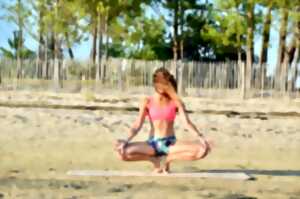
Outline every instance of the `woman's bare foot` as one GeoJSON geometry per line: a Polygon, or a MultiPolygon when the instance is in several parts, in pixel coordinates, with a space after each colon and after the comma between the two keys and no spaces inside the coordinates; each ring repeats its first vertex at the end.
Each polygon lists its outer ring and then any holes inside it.
{"type": "Polygon", "coordinates": [[[171,173],[170,172],[170,163],[165,163],[163,168],[162,169],[162,173],[167,174],[171,173]]]}
{"type": "Polygon", "coordinates": [[[161,161],[159,157],[153,157],[149,160],[153,163],[154,168],[153,173],[161,173],[162,171],[160,164],[160,160],[161,161]]]}
{"type": "Polygon", "coordinates": [[[165,156],[160,156],[161,173],[167,174],[170,173],[170,164],[171,163],[167,162],[167,157],[165,156]]]}
{"type": "Polygon", "coordinates": [[[151,172],[154,174],[159,174],[163,172],[161,168],[156,168],[151,172]]]}

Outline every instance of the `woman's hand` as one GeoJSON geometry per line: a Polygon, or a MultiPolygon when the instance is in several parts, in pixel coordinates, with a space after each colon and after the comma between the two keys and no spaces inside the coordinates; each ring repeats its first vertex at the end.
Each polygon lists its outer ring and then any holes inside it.
{"type": "Polygon", "coordinates": [[[128,142],[126,140],[118,139],[115,144],[115,150],[116,150],[122,155],[124,155],[125,151],[125,147],[127,146],[128,142]]]}
{"type": "Polygon", "coordinates": [[[201,136],[199,138],[200,143],[202,144],[205,150],[205,156],[211,151],[211,147],[209,143],[205,137],[201,136]]]}

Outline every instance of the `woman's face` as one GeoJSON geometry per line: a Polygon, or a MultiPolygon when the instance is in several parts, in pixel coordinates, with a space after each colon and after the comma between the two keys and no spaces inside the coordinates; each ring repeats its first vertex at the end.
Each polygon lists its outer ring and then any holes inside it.
{"type": "Polygon", "coordinates": [[[166,79],[162,73],[158,73],[155,78],[154,83],[154,87],[156,92],[161,95],[166,95],[166,96],[170,95],[173,91],[174,89],[170,81],[166,79]]]}
{"type": "Polygon", "coordinates": [[[169,83],[168,81],[164,83],[155,83],[154,86],[157,93],[161,95],[168,96],[172,94],[174,89],[173,88],[171,84],[172,83],[169,83]]]}
{"type": "Polygon", "coordinates": [[[155,90],[158,94],[162,94],[161,95],[165,93],[165,91],[164,86],[160,83],[156,83],[154,84],[155,90]]]}

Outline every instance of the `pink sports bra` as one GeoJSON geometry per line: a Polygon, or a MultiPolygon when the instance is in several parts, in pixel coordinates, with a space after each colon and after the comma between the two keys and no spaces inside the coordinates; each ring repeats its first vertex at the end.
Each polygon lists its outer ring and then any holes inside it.
{"type": "Polygon", "coordinates": [[[149,96],[149,101],[147,105],[148,111],[148,116],[150,120],[161,120],[174,121],[176,116],[176,106],[174,102],[172,101],[167,105],[163,107],[160,107],[154,104],[154,100],[152,96],[150,98],[149,96]]]}

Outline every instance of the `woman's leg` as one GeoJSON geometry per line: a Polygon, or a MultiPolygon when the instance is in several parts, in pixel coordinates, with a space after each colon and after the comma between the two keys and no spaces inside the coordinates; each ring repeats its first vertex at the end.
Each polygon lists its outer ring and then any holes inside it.
{"type": "Polygon", "coordinates": [[[171,161],[178,160],[198,160],[205,157],[209,151],[199,142],[197,141],[178,141],[173,145],[169,147],[169,152],[166,161],[166,167],[171,161]]]}
{"type": "Polygon", "coordinates": [[[156,172],[160,171],[160,159],[156,157],[155,156],[155,152],[153,148],[146,142],[134,142],[129,144],[128,144],[125,149],[123,154],[122,155],[120,151],[118,151],[118,154],[121,160],[128,161],[149,161],[154,165],[155,169],[156,172]]]}

